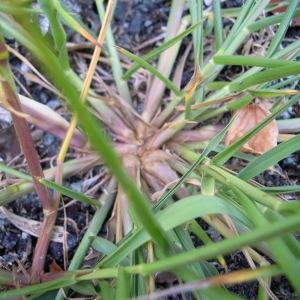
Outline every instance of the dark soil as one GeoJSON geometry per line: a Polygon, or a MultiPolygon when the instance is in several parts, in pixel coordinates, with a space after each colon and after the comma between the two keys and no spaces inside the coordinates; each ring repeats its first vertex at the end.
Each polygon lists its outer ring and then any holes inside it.
{"type": "MultiPolygon", "coordinates": [[[[144,42],[163,33],[165,28],[171,2],[167,0],[120,0],[117,5],[113,25],[113,29],[116,39],[116,43],[137,53],[146,51],[150,46],[145,47],[141,50],[137,49],[144,42]]],[[[36,238],[16,228],[4,217],[0,216],[0,263],[2,268],[10,270],[20,262],[27,268],[29,265],[36,242],[36,238]]],[[[300,184],[300,151],[281,161],[276,167],[276,171],[266,171],[256,179],[261,183],[268,186],[275,186],[293,184],[300,184]]],[[[67,230],[70,234],[68,240],[68,255],[70,259],[95,211],[92,207],[76,202],[66,209],[67,217],[74,221],[68,223],[67,230]]],[[[12,56],[11,63],[13,71],[16,77],[26,88],[34,99],[58,111],[68,118],[67,112],[55,95],[42,87],[25,79],[20,70],[26,70],[27,66],[12,56]]],[[[11,203],[6,207],[17,215],[40,221],[43,215],[39,202],[35,193],[31,193],[11,203]]],[[[64,0],[65,4],[75,13],[80,15],[85,22],[94,32],[98,31],[100,25],[93,0],[64,0]]],[[[39,140],[37,149],[42,160],[43,167],[49,167],[52,158],[57,154],[60,143],[54,136],[44,132],[39,140]]],[[[10,140],[12,144],[15,139],[14,132],[8,123],[0,122],[0,159],[8,161],[17,153],[10,153],[11,149],[19,150],[16,145],[7,147],[7,143],[1,143],[1,136],[5,135],[5,141],[10,140]]],[[[294,299],[294,292],[284,277],[272,281],[272,290],[279,299],[294,299]]],[[[258,287],[257,281],[244,284],[232,286],[230,290],[248,299],[256,299],[258,287]]],[[[250,267],[241,251],[226,257],[229,271],[237,270],[250,267]]],[[[54,261],[63,267],[63,252],[62,245],[51,241],[47,258],[47,265],[54,261]]],[[[163,276],[162,279],[157,278],[157,288],[166,288],[178,283],[172,276],[163,276]]],[[[78,174],[68,179],[67,184],[73,188],[81,190],[83,174],[78,174]]],[[[224,80],[230,79],[242,70],[238,67],[225,68],[220,78],[224,80]]],[[[300,108],[296,105],[292,110],[284,113],[283,118],[300,117],[300,108]]],[[[201,221],[201,225],[215,241],[221,238],[219,234],[213,231],[208,225],[201,221]]],[[[299,38],[300,34],[299,28],[290,28],[287,34],[288,38],[299,38]]],[[[244,2],[231,0],[221,3],[224,8],[239,6],[244,2]]],[[[190,63],[191,68],[186,68],[183,83],[187,83],[192,73],[192,63],[190,63]]],[[[69,30],[69,41],[82,41],[81,37],[69,30]]],[[[60,210],[58,216],[57,225],[63,225],[64,213],[60,210]]],[[[7,41],[24,54],[24,50],[13,41],[7,41]]],[[[22,156],[13,164],[16,165],[25,163],[22,156]]],[[[19,92],[24,94],[24,90],[18,85],[19,92]]],[[[162,41],[158,41],[149,46],[158,45],[162,41]]],[[[199,241],[194,239],[195,245],[199,246],[199,241]]],[[[174,296],[167,299],[182,299],[174,296]]],[[[64,198],[66,204],[70,199],[64,198]]],[[[289,197],[295,198],[296,194],[289,197]]],[[[100,189],[97,195],[101,193],[100,189]]]]}

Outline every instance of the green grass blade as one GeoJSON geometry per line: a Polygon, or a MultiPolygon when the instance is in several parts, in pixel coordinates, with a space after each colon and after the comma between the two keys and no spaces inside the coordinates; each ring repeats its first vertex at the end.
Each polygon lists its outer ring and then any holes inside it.
{"type": "Polygon", "coordinates": [[[0,299],[15,299],[20,297],[24,297],[25,295],[36,294],[44,293],[48,291],[57,289],[61,287],[68,286],[77,283],[76,276],[77,275],[69,273],[71,274],[67,274],[63,277],[37,284],[31,285],[21,288],[10,290],[0,292],[0,299]]]}
{"type": "MultiPolygon", "coordinates": [[[[128,272],[139,272],[144,275],[147,275],[156,271],[170,270],[180,266],[195,262],[195,261],[211,259],[219,255],[223,255],[244,247],[254,245],[261,241],[264,241],[276,237],[278,237],[288,232],[296,231],[300,225],[300,215],[297,215],[284,220],[280,223],[277,223],[267,227],[256,229],[248,233],[219,242],[184,253],[145,265],[133,266],[127,268],[128,272]]],[[[298,261],[296,265],[298,268],[300,264],[298,261]]]]}
{"type": "Polygon", "coordinates": [[[109,300],[114,300],[115,298],[115,289],[108,283],[110,282],[104,281],[100,281],[99,286],[100,284],[100,299],[109,300]]]}
{"type": "Polygon", "coordinates": [[[33,182],[33,180],[31,176],[23,172],[19,171],[7,166],[2,163],[0,163],[0,170],[5,173],[18,178],[31,182],[33,182]]]}
{"type": "MultiPolygon", "coordinates": [[[[56,183],[46,179],[39,179],[40,183],[41,183],[47,187],[56,191],[68,197],[99,208],[101,205],[98,201],[85,195],[85,194],[73,191],[70,189],[61,185],[56,184],[56,183]]],[[[0,164],[0,170],[8,174],[27,181],[32,182],[33,182],[33,180],[31,176],[24,173],[16,170],[12,168],[8,167],[1,163],[0,164]]]]}
{"type": "Polygon", "coordinates": [[[252,86],[264,83],[286,77],[292,75],[298,75],[300,72],[300,64],[293,64],[295,65],[291,65],[275,68],[277,69],[273,69],[259,72],[259,73],[251,75],[245,78],[241,81],[236,83],[233,83],[228,85],[229,89],[231,92],[235,92],[243,90],[252,86]]]}
{"type": "Polygon", "coordinates": [[[176,191],[182,184],[187,177],[196,169],[207,156],[207,155],[217,147],[224,138],[225,135],[231,123],[231,121],[227,126],[214,137],[200,155],[199,157],[193,164],[190,168],[178,181],[173,188],[168,191],[167,193],[160,198],[154,208],[156,210],[160,209],[167,201],[176,191]]]}
{"type": "MultiPolygon", "coordinates": [[[[231,82],[226,86],[220,90],[215,92],[211,96],[210,95],[206,101],[210,101],[208,100],[213,99],[224,97],[230,93],[231,92],[230,85],[237,82],[240,82],[246,78],[247,78],[251,75],[256,74],[262,69],[259,67],[254,67],[243,73],[236,79],[231,82]]],[[[284,49],[280,50],[272,56],[272,58],[277,59],[288,57],[293,53],[299,49],[300,45],[300,41],[296,39],[296,41],[292,43],[286,47],[284,49]]],[[[225,53],[221,53],[222,55],[225,53]]]]}
{"type": "MultiPolygon", "coordinates": [[[[228,214],[235,220],[249,227],[249,223],[246,216],[234,206],[222,199],[215,196],[194,195],[183,199],[170,205],[156,214],[156,216],[164,230],[168,231],[196,218],[216,214],[228,214]],[[177,214],[179,210],[181,213],[177,214]]],[[[113,267],[119,263],[133,251],[151,239],[144,229],[137,229],[136,231],[121,243],[119,244],[117,249],[110,255],[105,258],[99,263],[98,267],[113,267]]]]}
{"type": "Polygon", "coordinates": [[[298,94],[300,93],[300,90],[288,90],[268,89],[248,89],[250,90],[246,90],[254,97],[257,97],[261,99],[268,99],[277,97],[288,96],[298,94]]]}
{"type": "Polygon", "coordinates": [[[214,26],[214,30],[215,46],[215,50],[218,51],[221,46],[222,46],[224,37],[223,34],[223,24],[221,12],[221,4],[219,0],[213,0],[213,10],[214,26]]]}
{"type": "MultiPolygon", "coordinates": [[[[97,251],[104,254],[106,256],[110,254],[118,248],[115,244],[108,240],[97,236],[94,240],[92,244],[92,248],[97,251]]],[[[129,264],[129,259],[128,262],[127,264],[129,264]]]]}
{"type": "Polygon", "coordinates": [[[240,179],[248,180],[256,176],[271,166],[275,164],[279,161],[283,159],[292,153],[300,149],[300,134],[291,139],[278,145],[278,146],[258,157],[251,162],[241,171],[240,171],[238,175],[240,179]]]}
{"type": "MultiPolygon", "coordinates": [[[[201,67],[203,63],[203,26],[197,26],[193,32],[192,31],[193,36],[194,56],[195,65],[199,65],[201,67]]],[[[203,24],[203,5],[202,0],[189,0],[189,8],[192,21],[192,24],[195,25],[199,24],[203,24]]]]}
{"type": "Polygon", "coordinates": [[[39,0],[40,6],[42,10],[48,18],[52,35],[54,42],[56,51],[57,49],[58,56],[60,59],[64,68],[68,69],[69,67],[69,62],[67,49],[66,44],[67,39],[66,34],[62,25],[59,20],[55,5],[53,1],[41,0],[39,0]]]}
{"type": "MultiPolygon", "coordinates": [[[[98,234],[109,213],[114,202],[115,190],[115,184],[114,180],[111,180],[107,188],[107,194],[105,193],[102,194],[98,202],[104,203],[103,206],[96,211],[80,243],[76,250],[68,268],[68,271],[74,271],[80,268],[88,251],[88,250],[97,237],[98,234]]],[[[65,299],[61,290],[56,294],[55,300],[62,300],[65,299]]],[[[67,291],[64,292],[67,293],[67,291]]]]}
{"type": "MultiPolygon", "coordinates": [[[[248,30],[252,33],[261,29],[264,28],[268,27],[268,26],[280,23],[284,17],[285,13],[280,13],[269,17],[258,20],[250,25],[249,24],[248,30]]],[[[295,12],[293,17],[295,18],[300,16],[300,9],[297,9],[295,12]]]]}
{"type": "Polygon", "coordinates": [[[233,26],[230,31],[225,41],[225,43],[229,44],[234,38],[236,34],[241,28],[242,24],[245,22],[246,18],[246,17],[251,15],[251,10],[253,7],[255,3],[255,1],[251,0],[249,1],[247,1],[243,6],[241,10],[237,20],[235,21],[233,26]]]}
{"type": "Polygon", "coordinates": [[[116,285],[116,292],[115,299],[124,299],[124,300],[132,298],[130,296],[129,274],[128,276],[123,268],[119,267],[118,270],[117,280],[116,285]]]}
{"type": "MultiPolygon", "coordinates": [[[[199,26],[203,23],[199,23],[192,26],[185,30],[184,31],[173,38],[167,41],[160,46],[152,50],[144,56],[143,57],[144,60],[148,62],[152,59],[153,59],[159,55],[167,49],[171,47],[190,34],[199,26]]],[[[124,80],[128,80],[132,74],[138,70],[141,66],[139,63],[135,62],[128,70],[123,76],[124,80]]]]}
{"type": "Polygon", "coordinates": [[[293,66],[296,65],[300,65],[300,63],[295,61],[290,61],[277,59],[267,58],[257,56],[253,56],[231,55],[218,55],[213,58],[214,63],[217,64],[226,65],[247,66],[254,66],[266,68],[274,68],[281,67],[289,65],[293,66]]]}
{"type": "Polygon", "coordinates": [[[268,193],[274,194],[287,193],[295,193],[300,192],[300,185],[290,185],[292,186],[287,186],[263,187],[260,189],[268,193]]]}
{"type": "Polygon", "coordinates": [[[10,2],[6,3],[0,3],[0,11],[9,14],[14,15],[18,15],[30,13],[30,14],[37,15],[42,13],[42,10],[36,7],[34,8],[26,6],[26,3],[14,3],[16,4],[10,2]]]}
{"type": "MultiPolygon", "coordinates": [[[[267,242],[270,246],[272,252],[277,262],[285,272],[290,282],[291,282],[298,292],[300,292],[300,282],[295,278],[299,278],[300,275],[299,262],[293,254],[288,248],[285,242],[281,238],[277,238],[271,240],[267,242]]],[[[233,190],[236,194],[239,202],[243,207],[245,211],[249,217],[253,222],[258,229],[261,228],[272,226],[272,223],[268,221],[265,217],[257,207],[248,197],[238,190],[239,189],[234,188],[233,190]]],[[[281,220],[284,221],[284,219],[281,220]]]]}
{"type": "Polygon", "coordinates": [[[282,19],[274,37],[272,39],[267,51],[267,56],[271,56],[276,51],[285,35],[286,32],[293,17],[294,13],[295,12],[299,2],[298,0],[292,0],[294,1],[289,1],[289,4],[286,9],[282,19]]]}
{"type": "MultiPolygon", "coordinates": [[[[123,72],[118,53],[115,47],[114,48],[115,42],[112,31],[111,26],[108,27],[106,38],[106,43],[108,50],[111,62],[113,75],[116,83],[116,85],[120,95],[130,103],[131,103],[131,98],[129,89],[126,81],[122,78],[123,76],[123,72]]],[[[102,23],[105,15],[105,11],[104,7],[103,0],[95,0],[97,8],[101,21],[102,23]]]]}
{"type": "MultiPolygon", "coordinates": [[[[212,164],[208,162],[199,166],[199,170],[208,174],[213,177],[222,184],[226,184],[230,183],[237,187],[247,195],[256,201],[267,207],[269,207],[275,210],[279,209],[282,202],[279,198],[273,196],[266,193],[262,191],[257,187],[239,178],[235,175],[225,169],[221,167],[216,166],[212,164]]],[[[183,146],[179,146],[174,150],[179,154],[185,159],[192,162],[196,161],[198,157],[198,154],[194,152],[183,146]]]]}
{"type": "Polygon", "coordinates": [[[65,196],[70,197],[68,198],[74,199],[93,206],[100,209],[101,205],[98,201],[94,199],[89,197],[82,193],[76,192],[62,185],[56,184],[55,182],[45,179],[39,179],[40,183],[41,183],[49,188],[54,190],[60,193],[65,196]]]}
{"type": "Polygon", "coordinates": [[[123,48],[118,47],[118,50],[124,55],[135,62],[137,62],[139,65],[147,70],[152,74],[161,80],[166,86],[169,89],[177,96],[182,96],[183,94],[173,83],[173,82],[161,74],[156,68],[151,65],[145,60],[144,59],[139,57],[128,51],[123,48]]]}

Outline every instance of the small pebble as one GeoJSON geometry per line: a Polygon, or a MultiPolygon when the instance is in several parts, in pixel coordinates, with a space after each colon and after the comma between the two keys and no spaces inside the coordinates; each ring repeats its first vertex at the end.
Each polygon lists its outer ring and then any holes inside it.
{"type": "Polygon", "coordinates": [[[49,29],[50,24],[48,18],[44,15],[40,15],[39,18],[39,24],[41,31],[43,35],[46,35],[49,29]]]}
{"type": "Polygon", "coordinates": [[[52,134],[46,133],[43,138],[43,143],[45,146],[49,146],[55,142],[55,138],[52,134]]]}
{"type": "Polygon", "coordinates": [[[76,192],[81,192],[82,190],[82,183],[81,181],[77,181],[77,182],[70,183],[72,184],[70,185],[72,190],[76,192]]]}
{"type": "Polygon", "coordinates": [[[63,248],[61,243],[54,242],[50,242],[49,249],[52,256],[57,262],[62,262],[63,260],[63,248]]]}
{"type": "Polygon", "coordinates": [[[62,0],[63,5],[64,5],[67,10],[77,14],[80,14],[82,11],[81,7],[82,6],[78,5],[78,1],[74,0],[62,0]]]}
{"type": "Polygon", "coordinates": [[[139,34],[141,30],[141,27],[143,20],[142,14],[139,12],[137,12],[132,20],[131,20],[129,28],[129,33],[135,35],[135,34],[139,34]]]}
{"type": "Polygon", "coordinates": [[[59,100],[55,99],[51,99],[53,100],[49,100],[47,103],[47,106],[52,109],[54,110],[60,106],[60,104],[59,100]]]}
{"type": "Polygon", "coordinates": [[[78,243],[78,242],[77,238],[75,234],[69,234],[67,239],[68,249],[70,251],[76,248],[76,247],[78,243]]]}
{"type": "Polygon", "coordinates": [[[286,158],[282,161],[282,163],[281,164],[283,168],[297,168],[298,164],[296,158],[294,156],[290,156],[286,158]]]}
{"type": "Polygon", "coordinates": [[[22,73],[25,72],[23,73],[27,72],[30,72],[30,67],[27,65],[29,64],[21,63],[20,69],[22,73]]]}
{"type": "Polygon", "coordinates": [[[14,254],[6,254],[2,256],[4,257],[2,258],[6,261],[5,262],[11,265],[16,262],[17,256],[14,254]]]}
{"type": "Polygon", "coordinates": [[[42,91],[38,94],[38,99],[35,100],[39,100],[41,103],[46,104],[49,100],[49,95],[46,93],[42,91]]]}

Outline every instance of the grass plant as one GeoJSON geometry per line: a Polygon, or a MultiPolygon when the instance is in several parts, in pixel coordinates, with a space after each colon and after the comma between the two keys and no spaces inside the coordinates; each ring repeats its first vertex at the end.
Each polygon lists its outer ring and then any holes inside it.
{"type": "Polygon", "coordinates": [[[213,1],[211,11],[204,10],[202,0],[172,0],[163,43],[141,56],[117,45],[111,27],[116,1],[95,0],[101,26],[99,33],[91,31],[58,0],[2,0],[0,4],[0,105],[10,112],[28,168],[28,173],[1,163],[0,171],[20,181],[0,189],[0,204],[4,206],[22,196],[35,190],[42,205],[44,217],[28,274],[11,270],[0,270],[1,299],[67,299],[80,295],[89,299],[158,299],[164,296],[192,292],[194,299],[243,299],[230,291],[227,286],[255,280],[259,283],[257,299],[277,299],[269,284],[275,276],[285,276],[296,293],[300,294],[300,245],[294,234],[300,230],[300,206],[297,200],[285,201],[283,194],[299,192],[299,186],[265,187],[255,181],[255,177],[300,149],[298,130],[292,127],[293,120],[277,121],[279,132],[290,135],[274,148],[259,156],[239,152],[242,146],[290,107],[300,101],[299,90],[288,87],[299,81],[300,66],[298,60],[300,43],[297,39],[284,47],[282,42],[293,18],[300,15],[297,0],[274,4],[267,0],[247,0],[242,8],[222,9],[219,1],[213,1]],[[63,196],[95,206],[95,213],[72,259],[65,269],[57,272],[46,272],[45,260],[60,201],[63,196]],[[39,80],[51,88],[68,108],[72,117],[68,122],[49,108],[18,94],[9,64],[9,51],[16,54],[16,50],[5,45],[5,38],[14,39],[30,53],[30,67],[39,80]],[[257,99],[271,102],[270,114],[252,129],[229,146],[223,146],[222,142],[232,122],[224,126],[216,122],[227,112],[233,112],[257,99]],[[79,170],[86,170],[99,165],[106,167],[107,183],[102,185],[102,196],[98,199],[65,187],[64,180],[79,170]],[[42,170],[28,124],[29,122],[61,139],[61,147],[54,168],[42,170]],[[80,34],[94,49],[84,80],[73,70],[67,41],[66,26],[80,34]],[[102,54],[107,57],[115,87],[105,95],[99,94],[92,84],[102,54]],[[264,55],[240,55],[241,48],[253,34],[270,29],[275,31],[268,45],[264,47],[264,55]],[[181,85],[186,58],[178,64],[184,38],[189,38],[193,55],[193,75],[186,86],[181,85]],[[155,273],[169,271],[178,279],[179,285],[163,291],[155,290],[155,273]],[[226,255],[241,251],[250,267],[227,273],[226,255]],[[141,99],[132,92],[132,78],[141,71],[147,74],[147,88],[141,99]],[[229,81],[219,81],[219,75],[227,65],[243,66],[244,70],[229,81]],[[88,268],[82,268],[89,249],[102,254],[101,259],[88,268]],[[114,226],[113,239],[109,240],[98,235],[109,217],[114,226]],[[199,219],[205,222],[223,237],[221,241],[212,241],[203,228],[199,219]],[[239,171],[231,170],[231,157],[241,158],[246,166],[239,171]],[[47,17],[49,24],[48,33],[42,33],[39,24],[39,15],[47,17]],[[224,31],[223,21],[227,18],[235,20],[228,33],[224,31]],[[71,147],[76,154],[76,158],[66,161],[66,155],[71,147]],[[226,272],[220,274],[211,262],[219,262],[226,272]],[[209,40],[212,45],[212,52],[208,57],[204,50],[209,40]],[[271,15],[274,8],[285,5],[284,12],[271,15]],[[191,235],[196,235],[203,245],[196,247],[191,235]],[[138,112],[137,105],[142,105],[142,113],[138,112]]]}

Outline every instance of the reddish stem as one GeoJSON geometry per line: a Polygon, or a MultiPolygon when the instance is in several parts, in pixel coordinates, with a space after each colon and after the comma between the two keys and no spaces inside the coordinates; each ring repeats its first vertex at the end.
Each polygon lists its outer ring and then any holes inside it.
{"type": "MultiPolygon", "coordinates": [[[[45,216],[42,226],[42,230],[39,237],[34,255],[31,273],[33,282],[37,282],[44,268],[44,264],[51,233],[55,220],[55,215],[56,205],[54,200],[50,196],[50,194],[47,188],[39,182],[39,179],[44,177],[37,152],[27,123],[25,119],[19,115],[13,113],[12,116],[18,138],[28,165],[29,170],[33,178],[35,188],[42,205],[45,216]]],[[[1,85],[2,91],[1,96],[1,100],[9,106],[13,111],[22,112],[20,101],[16,93],[13,78],[8,61],[8,53],[3,39],[0,36],[0,52],[3,58],[0,60],[1,74],[1,85]]]]}

